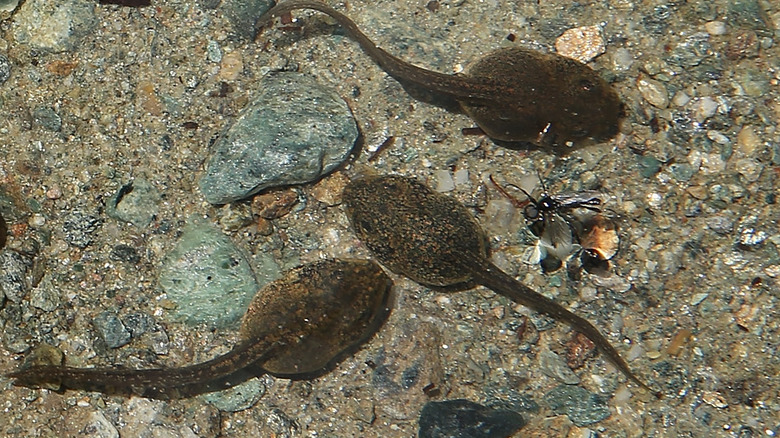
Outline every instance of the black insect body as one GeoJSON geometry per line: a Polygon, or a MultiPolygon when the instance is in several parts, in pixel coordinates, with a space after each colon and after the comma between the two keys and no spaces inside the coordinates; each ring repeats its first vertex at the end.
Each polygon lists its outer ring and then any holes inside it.
{"type": "Polygon", "coordinates": [[[506,190],[497,184],[491,176],[491,180],[501,193],[508,198],[517,208],[521,208],[529,230],[538,238],[539,260],[545,272],[552,272],[557,270],[562,266],[562,262],[580,250],[580,243],[583,236],[584,224],[587,218],[580,214],[575,214],[576,210],[583,209],[596,214],[602,212],[600,207],[604,202],[602,193],[591,190],[568,194],[550,195],[542,182],[543,194],[537,199],[520,187],[514,186],[526,196],[527,201],[520,201],[508,194],[506,190]]]}

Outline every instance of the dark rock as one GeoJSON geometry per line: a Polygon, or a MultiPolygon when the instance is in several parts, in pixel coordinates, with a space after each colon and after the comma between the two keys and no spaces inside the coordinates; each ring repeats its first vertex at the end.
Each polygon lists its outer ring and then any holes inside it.
{"type": "Polygon", "coordinates": [[[94,319],[94,324],[100,335],[108,348],[118,348],[130,342],[131,334],[119,318],[114,314],[110,312],[104,312],[94,319]]]}
{"type": "Polygon", "coordinates": [[[101,219],[78,210],[74,210],[65,217],[63,225],[63,231],[65,236],[65,240],[71,245],[81,248],[86,248],[93,240],[93,234],[97,231],[101,224],[101,219]]]}
{"type": "Polygon", "coordinates": [[[490,438],[509,437],[519,430],[526,424],[522,416],[516,412],[505,410],[492,409],[467,400],[458,399],[439,402],[429,402],[423,407],[419,421],[419,438],[490,438]]]}

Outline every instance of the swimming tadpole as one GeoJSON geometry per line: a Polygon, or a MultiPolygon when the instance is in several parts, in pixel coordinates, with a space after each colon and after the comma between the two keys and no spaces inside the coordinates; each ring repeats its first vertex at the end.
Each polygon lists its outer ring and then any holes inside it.
{"type": "Polygon", "coordinates": [[[324,373],[370,338],[381,326],[389,315],[392,281],[375,262],[363,260],[323,260],[289,270],[279,279],[266,285],[257,293],[244,316],[240,332],[240,341],[228,353],[205,362],[177,368],[131,369],[119,367],[78,368],[59,365],[52,354],[31,354],[19,370],[8,374],[17,386],[94,390],[109,393],[124,394],[133,393],[155,398],[179,398],[227,388],[236,383],[235,375],[244,380],[264,371],[287,377],[308,378],[324,373]]]}

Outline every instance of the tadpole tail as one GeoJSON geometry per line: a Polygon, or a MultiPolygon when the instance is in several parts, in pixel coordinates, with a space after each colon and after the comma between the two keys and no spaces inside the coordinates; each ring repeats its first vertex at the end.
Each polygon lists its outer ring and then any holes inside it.
{"type": "MultiPolygon", "coordinates": [[[[323,13],[336,20],[372,59],[388,74],[400,82],[405,83],[411,83],[419,87],[458,99],[481,100],[488,102],[495,101],[497,92],[485,92],[485,83],[474,80],[465,76],[458,76],[436,72],[413,65],[394,56],[379,47],[364,34],[350,18],[320,1],[314,0],[289,0],[282,1],[262,15],[256,22],[256,27],[263,27],[270,23],[273,19],[296,10],[305,9],[312,9],[323,13]]],[[[501,84],[490,84],[489,88],[495,90],[501,84]]],[[[512,90],[507,90],[506,95],[510,95],[512,90]]]]}
{"type": "Polygon", "coordinates": [[[10,373],[6,377],[15,379],[14,385],[32,387],[46,387],[59,386],[63,389],[82,389],[103,391],[130,392],[137,391],[155,393],[178,387],[203,385],[229,376],[242,369],[248,364],[263,363],[275,354],[277,344],[243,342],[226,354],[198,364],[177,368],[135,369],[114,367],[82,368],[54,365],[36,365],[10,373]]]}
{"type": "Polygon", "coordinates": [[[568,310],[564,307],[516,280],[491,263],[487,263],[483,268],[473,270],[474,280],[496,292],[540,313],[545,314],[555,319],[566,323],[589,338],[604,355],[628,378],[642,388],[652,393],[658,398],[662,398],[662,393],[651,388],[632,372],[628,365],[618,352],[600,332],[590,322],[568,310]]]}

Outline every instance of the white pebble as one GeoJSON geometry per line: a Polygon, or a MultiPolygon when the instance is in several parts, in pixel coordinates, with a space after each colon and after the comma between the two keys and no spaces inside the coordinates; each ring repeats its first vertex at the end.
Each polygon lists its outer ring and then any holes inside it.
{"type": "Polygon", "coordinates": [[[723,35],[727,32],[726,24],[721,21],[711,21],[706,23],[705,23],[704,27],[707,32],[711,35],[723,35]]]}
{"type": "Polygon", "coordinates": [[[449,171],[444,169],[436,170],[434,173],[436,180],[436,191],[441,193],[448,192],[454,190],[455,184],[449,171]]]}

